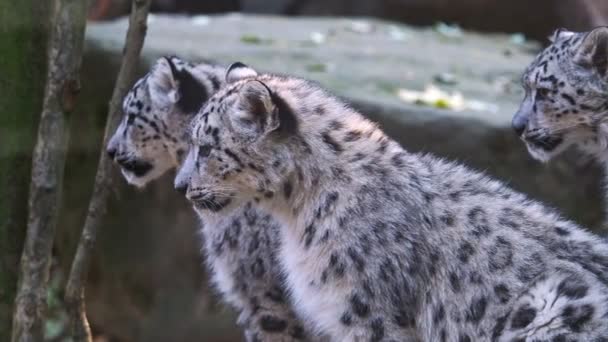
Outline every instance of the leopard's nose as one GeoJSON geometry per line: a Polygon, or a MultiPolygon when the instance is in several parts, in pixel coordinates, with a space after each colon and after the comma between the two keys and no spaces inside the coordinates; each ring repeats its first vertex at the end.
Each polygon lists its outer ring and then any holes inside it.
{"type": "Polygon", "coordinates": [[[176,183],[174,187],[176,191],[183,195],[186,195],[188,190],[188,184],[185,182],[179,182],[181,183],[176,183]]]}
{"type": "Polygon", "coordinates": [[[513,118],[512,121],[512,127],[515,132],[518,136],[521,136],[525,130],[527,125],[527,119],[525,116],[516,114],[513,118]]]}
{"type": "Polygon", "coordinates": [[[114,159],[116,155],[117,149],[113,147],[108,147],[107,151],[106,151],[108,155],[111,160],[115,160],[114,159]]]}

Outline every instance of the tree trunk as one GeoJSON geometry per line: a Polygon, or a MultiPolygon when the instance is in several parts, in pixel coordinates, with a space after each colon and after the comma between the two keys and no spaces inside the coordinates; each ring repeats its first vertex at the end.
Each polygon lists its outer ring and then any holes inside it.
{"type": "Polygon", "coordinates": [[[12,341],[17,342],[42,341],[46,316],[48,283],[55,231],[61,199],[64,169],[69,134],[68,129],[69,116],[74,109],[77,95],[80,89],[79,77],[85,31],[87,2],[82,0],[58,0],[54,2],[53,27],[48,46],[47,73],[43,104],[40,119],[36,144],[33,153],[29,198],[27,231],[20,263],[20,271],[12,325],[12,341]]]}
{"type": "Polygon", "coordinates": [[[70,271],[66,287],[65,299],[70,319],[70,323],[73,339],[77,342],[85,342],[92,341],[91,333],[85,310],[85,283],[93,247],[97,237],[97,233],[107,209],[107,203],[112,182],[111,171],[111,162],[108,158],[105,149],[112,134],[118,125],[122,114],[122,102],[135,80],[137,66],[147,30],[147,19],[152,0],[132,0],[132,5],[121,65],[109,107],[109,111],[92,195],[82,233],[70,271]]]}
{"type": "Polygon", "coordinates": [[[41,108],[46,74],[46,51],[50,14],[50,1],[27,0],[0,1],[0,88],[0,154],[0,341],[10,341],[13,304],[16,290],[18,267],[26,230],[28,190],[30,181],[32,152],[37,124],[41,108]]]}

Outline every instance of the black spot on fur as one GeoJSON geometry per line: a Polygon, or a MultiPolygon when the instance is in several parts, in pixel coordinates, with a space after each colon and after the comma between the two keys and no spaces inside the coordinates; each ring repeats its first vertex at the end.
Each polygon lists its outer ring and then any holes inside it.
{"type": "Polygon", "coordinates": [[[352,314],[349,312],[344,312],[340,318],[340,322],[344,325],[346,326],[350,326],[352,323],[352,314]]]}
{"type": "Polygon", "coordinates": [[[565,335],[561,334],[560,335],[554,336],[551,340],[551,342],[567,342],[567,339],[565,335]]]}
{"type": "Polygon", "coordinates": [[[251,272],[254,277],[259,279],[260,278],[265,274],[265,268],[263,260],[261,258],[257,258],[253,264],[251,266],[251,272]]]}
{"type": "Polygon", "coordinates": [[[573,97],[565,93],[562,93],[561,96],[563,98],[569,102],[571,106],[572,105],[576,105],[576,102],[573,97]]]}
{"type": "Polygon", "coordinates": [[[371,340],[374,341],[381,341],[384,336],[385,333],[384,328],[384,324],[381,318],[377,318],[373,320],[372,320],[371,324],[372,334],[371,340]]]}
{"type": "Polygon", "coordinates": [[[338,278],[342,278],[344,275],[346,267],[345,263],[341,262],[337,264],[334,270],[335,276],[338,278]]]}
{"type": "Polygon", "coordinates": [[[507,286],[503,283],[499,284],[494,287],[494,292],[495,294],[498,298],[501,303],[505,304],[509,301],[511,297],[510,292],[507,286]]]}
{"type": "Polygon", "coordinates": [[[444,306],[440,304],[436,310],[435,310],[433,318],[434,323],[437,324],[444,320],[445,316],[445,311],[444,306]]]}
{"type": "Polygon", "coordinates": [[[460,280],[458,276],[455,272],[450,272],[449,276],[449,280],[452,288],[454,292],[458,293],[461,289],[461,287],[460,280]]]}
{"type": "Polygon", "coordinates": [[[477,206],[470,210],[467,216],[472,227],[471,233],[475,236],[479,238],[479,237],[488,235],[490,232],[488,221],[487,214],[481,207],[477,206]]]}
{"type": "Polygon", "coordinates": [[[307,248],[309,248],[311,244],[316,233],[316,227],[312,224],[311,224],[307,226],[304,232],[304,236],[305,246],[307,248]]]}
{"type": "Polygon", "coordinates": [[[362,132],[358,130],[351,130],[346,133],[344,139],[345,142],[352,142],[357,140],[361,138],[362,134],[362,132]]]}
{"type": "Polygon", "coordinates": [[[583,326],[591,320],[593,316],[594,312],[594,308],[591,304],[587,304],[577,307],[570,305],[565,307],[562,313],[562,318],[563,322],[567,325],[575,332],[580,332],[583,326]]]}
{"type": "Polygon", "coordinates": [[[328,146],[334,153],[339,154],[343,151],[342,147],[339,143],[334,140],[328,132],[324,132],[323,134],[322,132],[322,139],[324,143],[328,145],[328,146]]]}
{"type": "Polygon", "coordinates": [[[315,110],[316,114],[320,115],[324,115],[326,112],[325,107],[324,109],[323,105],[319,105],[315,107],[315,110]]]}
{"type": "Polygon", "coordinates": [[[582,280],[577,279],[570,277],[563,280],[558,286],[558,295],[563,295],[572,299],[578,299],[582,298],[586,296],[589,288],[582,280]]]}
{"type": "Polygon", "coordinates": [[[364,302],[357,294],[353,294],[350,299],[350,303],[354,313],[358,316],[363,318],[368,316],[370,312],[370,309],[367,303],[364,302]]]}
{"type": "Polygon", "coordinates": [[[381,141],[380,146],[377,150],[378,153],[384,154],[385,153],[389,143],[387,139],[385,138],[381,141]]]}
{"type": "Polygon", "coordinates": [[[461,262],[466,263],[468,262],[471,256],[475,253],[475,249],[473,247],[470,243],[465,241],[466,242],[463,242],[459,248],[458,253],[458,257],[461,262]]]}
{"type": "Polygon", "coordinates": [[[470,282],[474,284],[479,284],[483,283],[483,277],[478,272],[474,271],[470,273],[469,278],[470,282]]]}
{"type": "Polygon", "coordinates": [[[354,247],[349,247],[347,251],[347,252],[349,256],[353,262],[357,271],[362,272],[364,269],[365,265],[365,261],[357,251],[354,247]]]}
{"type": "Polygon", "coordinates": [[[445,327],[441,329],[440,334],[440,341],[442,342],[446,342],[447,340],[447,332],[445,328],[445,327]]]}
{"type": "Polygon", "coordinates": [[[289,329],[289,334],[292,338],[296,339],[301,340],[305,338],[305,333],[303,327],[299,325],[296,325],[289,329]]]}
{"type": "Polygon", "coordinates": [[[320,279],[323,284],[327,283],[328,274],[328,270],[326,269],[324,270],[323,270],[321,274],[321,278],[320,279]]]}
{"type": "Polygon", "coordinates": [[[244,168],[242,161],[240,159],[234,152],[227,148],[225,148],[224,151],[226,154],[238,164],[240,168],[244,168]]]}
{"type": "Polygon", "coordinates": [[[323,234],[319,240],[320,243],[325,243],[329,240],[330,234],[330,230],[326,230],[323,234]]]}
{"type": "Polygon", "coordinates": [[[284,331],[287,327],[287,323],[285,320],[275,317],[267,315],[265,315],[261,317],[260,322],[261,327],[264,331],[271,332],[275,333],[284,331]]]}
{"type": "Polygon", "coordinates": [[[521,226],[519,222],[515,221],[523,215],[523,213],[520,214],[519,212],[514,210],[511,208],[504,208],[501,210],[501,214],[499,218],[498,222],[501,226],[505,226],[515,230],[519,230],[521,226]]]}
{"type": "Polygon", "coordinates": [[[453,214],[447,212],[445,213],[440,218],[440,219],[446,226],[450,227],[454,226],[455,219],[453,215],[453,214]]]}
{"type": "Polygon", "coordinates": [[[256,231],[251,239],[251,240],[248,247],[248,254],[251,255],[258,249],[260,245],[259,233],[260,232],[256,231]]]}
{"type": "Polygon", "coordinates": [[[399,310],[396,315],[395,313],[394,320],[395,322],[398,326],[406,328],[413,327],[416,325],[415,315],[414,315],[410,312],[404,309],[399,309],[399,310]]]}
{"type": "Polygon", "coordinates": [[[285,301],[285,297],[283,291],[279,288],[276,286],[265,292],[265,297],[269,298],[271,300],[276,303],[284,303],[285,301]]]}
{"type": "Polygon", "coordinates": [[[248,167],[253,170],[263,174],[264,172],[264,171],[263,167],[259,166],[256,165],[252,163],[248,163],[248,167]]]}
{"type": "Polygon", "coordinates": [[[506,240],[503,236],[497,236],[495,243],[490,249],[489,254],[489,267],[490,271],[494,272],[502,270],[512,265],[513,259],[513,247],[510,241],[506,240]]]}
{"type": "Polygon", "coordinates": [[[517,271],[517,275],[518,279],[524,283],[527,283],[531,281],[542,274],[543,271],[545,271],[545,263],[540,253],[537,252],[532,254],[531,256],[525,258],[525,262],[523,266],[518,267],[517,271]]]}
{"type": "Polygon", "coordinates": [[[470,306],[466,316],[466,320],[473,323],[478,324],[483,317],[484,317],[487,306],[487,301],[486,297],[482,297],[474,298],[470,306]]]}
{"type": "Polygon", "coordinates": [[[292,182],[286,181],[283,186],[283,192],[286,199],[289,199],[291,195],[293,190],[293,187],[291,183],[292,182]]]}
{"type": "Polygon", "coordinates": [[[569,232],[566,228],[560,227],[555,227],[554,229],[557,234],[561,236],[566,236],[570,235],[570,230],[569,232]]]}
{"type": "Polygon", "coordinates": [[[519,308],[513,315],[511,322],[511,328],[516,329],[522,329],[526,327],[531,323],[532,323],[536,316],[536,310],[528,305],[526,305],[519,308]]]}
{"type": "Polygon", "coordinates": [[[391,159],[391,163],[396,167],[403,167],[404,165],[404,160],[403,160],[406,154],[402,152],[395,154],[391,159]]]}
{"type": "Polygon", "coordinates": [[[336,120],[332,120],[329,124],[330,129],[335,130],[340,130],[343,126],[344,125],[340,122],[336,120]]]}
{"type": "Polygon", "coordinates": [[[458,341],[461,342],[471,342],[471,338],[466,334],[461,334],[458,341]]]}
{"type": "Polygon", "coordinates": [[[506,324],[508,317],[508,313],[507,315],[500,317],[496,320],[496,322],[492,331],[492,341],[497,341],[500,336],[501,336],[506,324]]]}
{"type": "Polygon", "coordinates": [[[363,160],[366,156],[366,155],[360,152],[357,152],[350,160],[350,162],[355,162],[363,160]]]}

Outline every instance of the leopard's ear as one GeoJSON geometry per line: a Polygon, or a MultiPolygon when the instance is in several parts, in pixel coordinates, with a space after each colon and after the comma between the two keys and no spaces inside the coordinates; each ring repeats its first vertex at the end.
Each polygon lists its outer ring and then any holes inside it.
{"type": "Polygon", "coordinates": [[[270,89],[262,82],[256,80],[252,80],[245,83],[238,91],[238,98],[229,114],[231,125],[245,140],[250,141],[255,140],[266,133],[272,131],[278,127],[279,123],[277,113],[277,109],[273,102],[272,93],[270,89]]]}
{"type": "Polygon", "coordinates": [[[587,34],[576,51],[574,58],[575,63],[581,66],[589,69],[597,73],[601,78],[608,78],[608,27],[598,27],[587,34]]]}
{"type": "Polygon", "coordinates": [[[151,101],[159,108],[166,109],[176,105],[180,113],[193,114],[197,112],[205,101],[208,99],[209,95],[205,86],[190,73],[186,67],[186,63],[173,56],[160,58],[155,64],[149,76],[149,86],[151,101]]]}
{"type": "Polygon", "coordinates": [[[291,108],[285,100],[261,81],[252,79],[241,86],[238,91],[237,95],[237,99],[228,113],[231,125],[244,141],[255,141],[264,136],[270,133],[279,131],[283,134],[292,134],[297,130],[298,122],[294,113],[291,108]]]}
{"type": "Polygon", "coordinates": [[[173,75],[171,66],[169,62],[171,57],[163,57],[156,61],[149,74],[148,75],[148,87],[150,94],[151,101],[156,107],[164,109],[176,104],[178,99],[177,86],[177,82],[173,75]]]}
{"type": "Polygon", "coordinates": [[[564,28],[557,28],[559,29],[555,30],[551,36],[549,36],[549,40],[552,44],[562,39],[564,39],[573,36],[575,33],[564,28]]]}
{"type": "Polygon", "coordinates": [[[247,78],[251,78],[256,76],[259,74],[255,70],[248,66],[240,62],[235,62],[228,67],[225,78],[227,83],[231,83],[247,78]]]}

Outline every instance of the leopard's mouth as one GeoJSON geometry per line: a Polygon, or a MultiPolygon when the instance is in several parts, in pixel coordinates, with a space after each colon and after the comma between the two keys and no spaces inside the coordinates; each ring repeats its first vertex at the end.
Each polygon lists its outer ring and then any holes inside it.
{"type": "Polygon", "coordinates": [[[546,162],[558,155],[565,150],[564,140],[562,136],[552,135],[528,134],[523,134],[522,139],[525,143],[529,153],[534,158],[542,162],[546,162]]]}
{"type": "Polygon", "coordinates": [[[560,144],[564,141],[563,137],[558,135],[549,135],[529,134],[524,135],[524,139],[527,143],[531,144],[537,148],[542,150],[548,153],[555,151],[560,144]]]}
{"type": "Polygon", "coordinates": [[[227,197],[221,197],[214,195],[200,194],[190,197],[189,198],[196,210],[208,210],[212,212],[218,212],[222,210],[228,206],[232,202],[231,198],[227,197]]]}
{"type": "Polygon", "coordinates": [[[117,158],[116,161],[124,171],[132,174],[137,177],[143,177],[150,172],[153,168],[153,164],[149,162],[143,160],[131,158],[117,158]]]}

